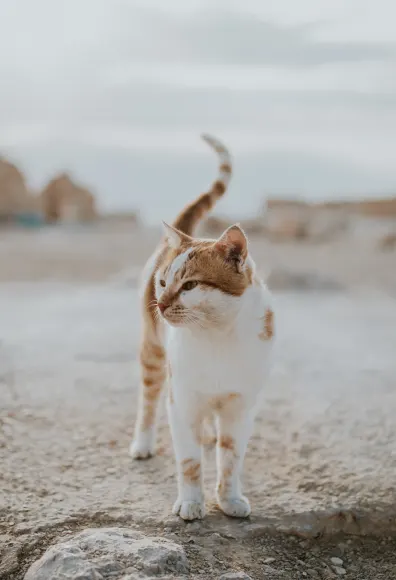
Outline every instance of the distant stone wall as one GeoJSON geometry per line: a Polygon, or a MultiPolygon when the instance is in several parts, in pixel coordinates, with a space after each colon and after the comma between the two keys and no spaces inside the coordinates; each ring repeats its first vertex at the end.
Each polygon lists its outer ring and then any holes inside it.
{"type": "Polygon", "coordinates": [[[30,194],[27,188],[23,174],[19,171],[15,165],[5,160],[0,158],[0,219],[12,218],[19,214],[29,212],[39,211],[39,205],[38,198],[30,194]]]}
{"type": "Polygon", "coordinates": [[[351,213],[361,214],[373,217],[396,217],[396,197],[385,198],[351,201],[344,201],[316,203],[309,203],[302,201],[287,199],[268,199],[266,206],[269,210],[282,209],[302,209],[321,210],[325,209],[342,210],[351,213]]]}
{"type": "Polygon", "coordinates": [[[42,217],[48,222],[69,222],[90,221],[97,217],[95,199],[91,192],[73,182],[67,174],[63,173],[51,180],[39,195],[32,194],[28,188],[23,174],[15,165],[4,159],[0,158],[0,221],[12,221],[21,216],[28,214],[35,214],[42,217]]]}
{"type": "Polygon", "coordinates": [[[49,182],[40,195],[42,211],[47,222],[67,222],[90,221],[94,219],[97,215],[94,196],[86,189],[75,184],[67,174],[61,174],[49,182]]]}

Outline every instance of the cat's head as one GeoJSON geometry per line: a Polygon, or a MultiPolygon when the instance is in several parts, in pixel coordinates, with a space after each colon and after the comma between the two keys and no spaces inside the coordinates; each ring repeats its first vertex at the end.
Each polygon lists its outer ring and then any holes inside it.
{"type": "Polygon", "coordinates": [[[241,296],[252,283],[253,273],[253,265],[248,256],[248,243],[245,234],[238,225],[231,226],[216,240],[204,240],[194,239],[164,223],[165,229],[167,249],[155,276],[155,292],[160,315],[172,326],[188,326],[196,329],[221,327],[227,324],[237,311],[241,296]]]}

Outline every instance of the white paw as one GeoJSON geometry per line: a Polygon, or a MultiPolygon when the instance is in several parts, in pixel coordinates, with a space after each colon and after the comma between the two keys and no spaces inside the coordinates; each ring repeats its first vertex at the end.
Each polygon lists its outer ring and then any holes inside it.
{"type": "Polygon", "coordinates": [[[243,496],[239,496],[241,497],[218,498],[219,507],[225,514],[232,517],[243,518],[248,517],[251,512],[251,508],[248,499],[243,496]]]}
{"type": "Polygon", "coordinates": [[[131,456],[135,459],[146,459],[152,457],[155,453],[155,448],[153,438],[145,436],[140,434],[132,441],[129,450],[131,456]]]}
{"type": "Polygon", "coordinates": [[[178,499],[175,503],[171,512],[175,515],[179,515],[182,519],[187,520],[202,519],[205,515],[205,505],[203,501],[192,501],[182,500],[178,499]]]}

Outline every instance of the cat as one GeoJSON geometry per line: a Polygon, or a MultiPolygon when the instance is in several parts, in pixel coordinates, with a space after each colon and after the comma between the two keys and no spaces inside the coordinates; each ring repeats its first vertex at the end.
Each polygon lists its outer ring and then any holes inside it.
{"type": "Polygon", "coordinates": [[[168,413],[178,475],[178,497],[172,512],[186,520],[201,519],[206,514],[203,490],[202,453],[205,420],[214,420],[217,434],[217,499],[220,509],[231,517],[247,517],[251,511],[248,499],[242,495],[240,478],[245,454],[270,364],[274,330],[274,316],[269,290],[257,275],[255,264],[249,253],[247,237],[239,225],[230,226],[217,240],[192,238],[195,227],[226,191],[232,172],[230,153],[221,142],[205,134],[202,138],[217,152],[220,162],[219,173],[210,190],[185,207],[171,225],[164,223],[164,240],[146,265],[142,287],[143,325],[140,358],[142,378],[135,435],[130,451],[134,458],[143,459],[152,456],[155,450],[157,407],[163,385],[169,378],[168,413]]]}

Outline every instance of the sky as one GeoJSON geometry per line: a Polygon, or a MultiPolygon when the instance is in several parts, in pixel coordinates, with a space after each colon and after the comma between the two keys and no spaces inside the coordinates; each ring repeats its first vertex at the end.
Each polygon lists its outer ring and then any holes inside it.
{"type": "Polygon", "coordinates": [[[235,159],[235,178],[223,211],[248,213],[256,209],[266,195],[276,195],[323,199],[387,194],[396,192],[396,35],[395,31],[396,5],[393,0],[279,0],[272,2],[257,0],[0,0],[0,153],[17,163],[24,170],[30,185],[37,190],[57,171],[69,170],[73,176],[95,191],[103,210],[139,208],[151,218],[166,217],[208,186],[216,171],[215,160],[199,139],[200,132],[211,132],[227,142],[235,159]]]}

